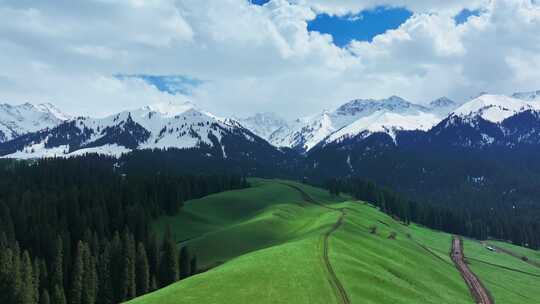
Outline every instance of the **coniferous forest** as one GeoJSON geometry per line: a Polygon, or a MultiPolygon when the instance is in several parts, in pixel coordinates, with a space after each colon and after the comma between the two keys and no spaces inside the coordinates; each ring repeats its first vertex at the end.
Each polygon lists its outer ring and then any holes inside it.
{"type": "Polygon", "coordinates": [[[89,156],[84,158],[62,159],[43,159],[31,162],[5,161],[0,165],[0,303],[32,304],[37,303],[73,304],[118,303],[163,287],[198,272],[197,257],[192,255],[188,247],[178,248],[174,235],[168,229],[162,237],[151,233],[150,222],[160,215],[174,215],[186,200],[197,198],[216,192],[247,187],[246,179],[240,176],[216,175],[199,176],[183,175],[166,170],[156,170],[152,173],[138,174],[121,172],[115,158],[89,156]]]}
{"type": "Polygon", "coordinates": [[[402,196],[388,189],[376,185],[375,183],[358,178],[335,178],[326,181],[325,186],[333,195],[338,195],[342,192],[353,195],[357,199],[372,203],[384,212],[401,220],[406,223],[415,222],[431,228],[455,234],[463,235],[482,240],[492,238],[511,242],[515,244],[536,249],[540,248],[540,224],[535,216],[536,209],[529,212],[513,214],[497,208],[496,204],[489,208],[481,208],[474,206],[465,206],[461,204],[450,206],[415,201],[406,199],[402,196]]]}

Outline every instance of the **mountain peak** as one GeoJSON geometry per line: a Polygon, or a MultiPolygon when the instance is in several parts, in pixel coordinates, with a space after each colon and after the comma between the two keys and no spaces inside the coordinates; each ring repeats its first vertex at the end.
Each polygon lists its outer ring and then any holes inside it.
{"type": "Polygon", "coordinates": [[[270,140],[271,135],[275,133],[278,129],[288,128],[288,122],[284,119],[275,113],[271,112],[263,112],[261,113],[257,113],[251,116],[245,118],[241,118],[237,119],[240,123],[242,125],[257,135],[267,140],[270,140]]]}
{"type": "Polygon", "coordinates": [[[454,101],[444,96],[430,102],[430,107],[435,108],[444,107],[455,106],[457,103],[454,101]]]}
{"type": "Polygon", "coordinates": [[[189,101],[182,102],[172,101],[157,103],[144,107],[144,110],[152,111],[157,112],[167,117],[173,117],[175,116],[196,108],[195,104],[189,101]]]}
{"type": "Polygon", "coordinates": [[[42,129],[53,127],[70,118],[69,115],[65,114],[50,103],[46,103],[35,105],[27,102],[19,105],[4,104],[0,104],[0,141],[6,141],[24,134],[41,130],[42,129]]]}
{"type": "Polygon", "coordinates": [[[478,116],[490,122],[499,123],[505,119],[516,114],[530,109],[534,109],[535,107],[525,101],[503,95],[498,95],[484,94],[464,104],[454,111],[453,114],[457,116],[468,117],[474,117],[478,116]]]}

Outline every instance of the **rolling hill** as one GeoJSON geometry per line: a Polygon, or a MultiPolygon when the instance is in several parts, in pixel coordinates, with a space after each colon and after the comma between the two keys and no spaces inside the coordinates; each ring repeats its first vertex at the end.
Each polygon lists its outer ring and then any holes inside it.
{"type": "MultiPolygon", "coordinates": [[[[332,197],[324,190],[288,181],[254,179],[250,188],[211,195],[204,198],[187,202],[178,215],[171,217],[161,217],[154,224],[154,230],[162,233],[167,225],[171,226],[179,246],[188,246],[198,259],[200,268],[209,270],[129,302],[134,303],[397,303],[474,303],[469,291],[449,256],[452,236],[413,224],[406,225],[381,212],[367,203],[351,201],[349,197],[332,197]]],[[[518,303],[540,297],[540,287],[537,283],[540,270],[523,260],[502,252],[490,252],[481,243],[465,239],[465,255],[471,266],[497,303],[518,303]]],[[[503,243],[498,246],[507,246],[534,259],[539,253],[503,243]]]]}

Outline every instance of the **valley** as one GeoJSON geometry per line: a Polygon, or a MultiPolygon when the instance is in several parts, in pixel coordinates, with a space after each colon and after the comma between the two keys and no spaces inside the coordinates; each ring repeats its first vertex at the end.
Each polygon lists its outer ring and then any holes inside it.
{"type": "MultiPolygon", "coordinates": [[[[177,240],[193,249],[203,268],[209,270],[132,301],[129,303],[213,303],[217,302],[252,303],[393,303],[473,303],[473,298],[465,282],[450,258],[452,235],[431,230],[415,224],[405,225],[366,203],[353,201],[347,196],[333,197],[323,190],[288,181],[253,179],[251,188],[226,192],[188,202],[178,216],[160,218],[153,227],[161,232],[167,224],[172,227],[177,240]]],[[[466,239],[464,243],[465,258],[498,303],[517,303],[540,296],[540,289],[536,282],[540,269],[535,269],[526,263],[503,253],[490,251],[478,242],[466,239]],[[517,283],[511,289],[505,288],[511,282],[517,283]],[[526,273],[517,272],[518,269],[527,269],[526,273]]]]}
{"type": "Polygon", "coordinates": [[[413,1],[351,0],[130,0],[38,1],[0,0],[0,304],[540,304],[540,0],[413,1]]]}

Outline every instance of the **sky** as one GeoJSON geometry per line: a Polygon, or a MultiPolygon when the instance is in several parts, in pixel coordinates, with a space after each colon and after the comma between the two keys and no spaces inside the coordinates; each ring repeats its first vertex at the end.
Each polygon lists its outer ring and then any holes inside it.
{"type": "Polygon", "coordinates": [[[442,1],[416,0],[75,0],[34,1],[29,0],[0,0],[0,103],[51,102],[70,114],[102,116],[155,103],[192,101],[201,108],[221,116],[245,116],[258,112],[274,112],[291,119],[335,107],[355,98],[381,98],[397,95],[417,103],[427,103],[443,95],[464,102],[480,92],[503,94],[540,89],[540,3],[530,0],[464,0],[442,1]]]}

